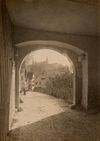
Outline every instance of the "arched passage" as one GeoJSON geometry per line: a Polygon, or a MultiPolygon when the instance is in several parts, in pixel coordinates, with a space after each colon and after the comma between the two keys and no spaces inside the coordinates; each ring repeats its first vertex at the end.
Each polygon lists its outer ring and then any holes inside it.
{"type": "MultiPolygon", "coordinates": [[[[32,51],[32,52],[25,56],[20,66],[19,73],[19,91],[23,91],[25,87],[25,81],[27,85],[30,83],[30,89],[28,86],[28,90],[31,90],[32,92],[32,84],[33,82],[34,80],[34,85],[33,83],[35,90],[34,88],[34,92],[37,87],[38,90],[36,91],[39,91],[39,86],[40,88],[40,92],[43,92],[52,95],[52,94],[60,98],[61,97],[67,99],[65,100],[70,102],[68,103],[75,103],[75,100],[73,100],[73,92],[75,96],[75,73],[76,73],[74,64],[68,56],[67,54],[65,55],[63,55],[59,52],[61,51],[56,51],[53,49],[39,49],[32,51]],[[52,87],[51,81],[54,81],[56,84],[55,89],[53,85],[52,87]],[[43,81],[42,79],[41,81],[41,77],[44,77],[43,81]],[[39,85],[40,82],[43,85],[39,85]],[[35,82],[38,83],[36,86],[35,82]],[[32,77],[33,79],[33,81],[32,82],[32,77]],[[31,76],[34,76],[34,79],[33,77],[31,76]],[[59,78],[56,77],[59,76],[59,78]],[[45,84],[49,83],[48,84],[48,85],[45,84]],[[59,84],[60,82],[61,84],[61,85],[59,84]],[[62,87],[61,88],[61,89],[58,88],[62,87]],[[58,92],[56,91],[59,90],[58,92]],[[37,69],[38,67],[38,71],[37,69]],[[58,82],[57,80],[58,78],[58,82]],[[66,83],[66,87],[65,85],[66,83]]],[[[27,87],[25,88],[27,89],[27,87]]]]}
{"type": "Polygon", "coordinates": [[[49,116],[54,115],[63,111],[62,107],[60,102],[65,105],[68,106],[73,103],[76,99],[73,99],[73,92],[75,96],[75,69],[74,65],[71,60],[67,55],[67,53],[65,56],[60,53],[60,50],[59,52],[54,50],[55,49],[41,49],[37,50],[36,48],[36,50],[29,53],[23,59],[19,69],[19,104],[20,106],[19,111],[23,111],[21,112],[17,112],[14,117],[14,120],[19,121],[14,124],[13,123],[12,129],[15,128],[25,125],[28,123],[33,122],[33,123],[37,120],[48,117],[49,116]],[[32,89],[33,83],[34,81],[34,89],[32,89]],[[26,118],[28,113],[28,115],[31,115],[27,118],[26,118]],[[49,100],[53,98],[53,101],[49,100]],[[73,87],[73,83],[74,85],[74,90],[73,87]],[[41,100],[42,98],[42,102],[41,104],[41,100]],[[29,117],[33,117],[32,119],[29,117]],[[30,108],[33,107],[35,108],[30,108]],[[33,112],[28,112],[31,111],[33,112]],[[23,116],[26,115],[25,117],[23,116]],[[34,118],[37,117],[39,118],[34,118]]]}
{"type": "Polygon", "coordinates": [[[78,48],[68,44],[56,41],[30,41],[28,42],[20,43],[16,45],[16,78],[16,108],[18,108],[18,103],[19,89],[19,72],[20,66],[25,56],[32,51],[34,51],[38,49],[49,48],[47,49],[52,49],[61,53],[62,54],[69,56],[70,60],[73,62],[75,70],[74,82],[74,105],[78,106],[82,106],[83,108],[87,109],[88,103],[88,55],[87,53],[83,51],[78,48]]]}

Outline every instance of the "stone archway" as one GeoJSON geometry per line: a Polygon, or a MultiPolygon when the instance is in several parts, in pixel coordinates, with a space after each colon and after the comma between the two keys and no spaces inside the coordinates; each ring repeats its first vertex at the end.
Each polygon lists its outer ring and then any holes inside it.
{"type": "Polygon", "coordinates": [[[16,106],[17,110],[19,107],[19,70],[22,62],[26,55],[30,54],[29,53],[38,49],[46,48],[51,49],[57,51],[62,54],[67,55],[68,55],[74,66],[74,69],[75,71],[73,80],[74,84],[74,90],[73,95],[74,101],[74,105],[78,107],[81,106],[85,109],[87,110],[88,102],[88,55],[87,53],[83,51],[78,48],[68,44],[56,41],[27,41],[29,42],[25,42],[17,44],[16,45],[16,106]]]}
{"type": "MultiPolygon", "coordinates": [[[[69,95],[68,98],[70,100],[68,100],[71,105],[73,104],[71,103],[75,104],[75,98],[74,100],[75,96],[75,87],[76,89],[75,83],[76,85],[75,81],[76,77],[75,79],[76,70],[74,65],[72,61],[68,55],[67,54],[67,53],[64,54],[62,50],[62,52],[59,50],[53,48],[51,49],[51,48],[49,49],[45,47],[46,48],[36,49],[33,51],[32,51],[25,56],[22,61],[20,65],[19,72],[19,93],[22,89],[24,81],[21,86],[21,80],[22,82],[24,78],[25,80],[25,76],[22,76],[26,73],[25,72],[24,73],[25,69],[22,70],[23,66],[23,64],[25,65],[26,60],[28,64],[28,58],[29,60],[32,59],[28,56],[32,55],[33,56],[35,55],[36,57],[35,53],[41,53],[41,57],[43,54],[44,56],[40,58],[43,59],[46,53],[46,57],[49,57],[49,61],[53,61],[53,59],[55,59],[57,60],[51,63],[55,63],[54,62],[58,64],[58,63],[64,67],[65,69],[67,65],[68,69],[69,68],[70,75],[72,83],[72,88],[69,88],[70,97],[69,95]],[[53,53],[53,56],[57,55],[56,56],[56,58],[50,58],[50,55],[48,54],[51,54],[51,57],[53,53]],[[61,59],[61,63],[59,59],[59,58],[62,59],[64,60],[62,61],[61,59]],[[66,60],[66,66],[64,65],[65,63],[66,60]],[[69,66],[70,63],[70,68],[69,66]],[[68,66],[67,64],[68,62],[68,66]],[[52,54],[51,53],[52,51],[52,54]]],[[[65,96],[61,94],[62,96],[60,97],[65,97],[65,96]]],[[[37,59],[39,59],[39,56],[37,56],[37,59]]],[[[46,67],[48,65],[51,65],[47,63],[46,67]]],[[[46,88],[44,91],[45,94],[46,90],[46,88]]],[[[64,90],[67,92],[69,91],[64,90]]],[[[49,74],[48,74],[48,75],[52,76],[49,74]]],[[[26,78],[27,80],[27,75],[26,78]]],[[[52,66],[48,66],[50,67],[52,66]]],[[[43,67],[42,68],[43,70],[43,67]]],[[[58,69],[59,71],[59,68],[58,69]]],[[[67,69],[66,70],[67,72],[67,69]]],[[[61,72],[60,73],[61,75],[61,72]]],[[[55,75],[56,77],[56,74],[55,75]]],[[[67,79],[67,76],[66,77],[67,79]]]]}

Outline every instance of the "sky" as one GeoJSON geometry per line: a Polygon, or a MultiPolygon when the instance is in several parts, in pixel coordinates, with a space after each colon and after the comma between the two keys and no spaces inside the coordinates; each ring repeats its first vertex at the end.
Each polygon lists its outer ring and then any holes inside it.
{"type": "Polygon", "coordinates": [[[30,65],[34,59],[35,62],[42,62],[46,60],[47,58],[48,60],[48,62],[49,64],[54,63],[62,64],[62,65],[66,66],[66,65],[70,67],[72,66],[72,64],[67,56],[65,56],[56,51],[48,49],[41,49],[30,53],[27,57],[28,57],[30,61],[30,65]]]}

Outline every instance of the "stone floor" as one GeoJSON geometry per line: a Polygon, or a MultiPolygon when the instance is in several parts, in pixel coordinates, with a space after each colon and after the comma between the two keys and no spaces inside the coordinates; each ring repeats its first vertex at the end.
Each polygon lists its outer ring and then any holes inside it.
{"type": "Polygon", "coordinates": [[[12,129],[17,128],[24,125],[32,123],[34,123],[50,116],[63,112],[67,109],[68,104],[67,103],[66,104],[64,100],[55,98],[55,97],[41,93],[37,92],[27,92],[27,94],[22,96],[20,100],[24,102],[20,104],[20,112],[16,113],[14,119],[15,123],[13,124],[12,129]]]}
{"type": "MultiPolygon", "coordinates": [[[[34,114],[37,120],[32,121],[34,122],[29,122],[28,120],[27,124],[23,125],[22,126],[17,128],[17,127],[9,132],[9,137],[8,135],[7,141],[100,141],[100,114],[96,115],[87,115],[87,114],[76,111],[74,111],[67,107],[67,104],[63,101],[62,100],[47,96],[43,94],[38,93],[34,93],[34,102],[36,103],[30,103],[33,101],[31,96],[29,95],[25,96],[23,100],[24,100],[27,98],[31,97],[30,101],[29,99],[26,100],[31,102],[27,102],[36,106],[35,108],[42,105],[43,106],[36,109],[34,109],[40,113],[40,114],[42,118],[41,119],[35,115],[38,112],[34,113],[34,114]],[[36,98],[37,100],[39,99],[35,97],[40,97],[40,100],[36,102],[36,98]],[[46,107],[50,106],[49,109],[46,107]],[[39,111],[38,110],[38,109],[42,109],[39,111]],[[54,111],[54,107],[55,105],[55,109],[54,111]],[[51,111],[50,111],[50,107],[51,107],[51,111]],[[52,114],[48,114],[49,112],[52,114]],[[39,112],[41,111],[44,113],[39,112]],[[45,96],[45,101],[44,99],[45,96]]],[[[28,114],[30,113],[27,113],[27,117],[32,117],[28,114]]],[[[32,108],[32,105],[28,105],[28,106],[32,108]]],[[[22,105],[26,104],[25,103],[25,101],[24,102],[22,105]]],[[[21,114],[24,110],[23,111],[19,113],[21,114]]],[[[16,114],[16,118],[18,118],[17,116],[16,114]]]]}

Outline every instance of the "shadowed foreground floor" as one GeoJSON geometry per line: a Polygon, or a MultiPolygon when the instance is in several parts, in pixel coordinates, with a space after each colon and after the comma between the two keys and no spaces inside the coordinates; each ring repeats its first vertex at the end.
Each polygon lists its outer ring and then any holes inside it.
{"type": "Polygon", "coordinates": [[[100,115],[92,115],[94,116],[88,115],[88,116],[82,113],[77,112],[69,109],[66,112],[58,114],[42,120],[38,122],[21,127],[17,129],[11,131],[10,133],[7,141],[100,141],[100,115]]]}
{"type": "Polygon", "coordinates": [[[19,115],[16,115],[19,121],[18,120],[19,124],[21,122],[22,124],[22,116],[24,113],[25,120],[28,121],[27,125],[22,126],[12,130],[13,131],[10,131],[7,141],[100,141],[100,114],[96,115],[87,115],[87,114],[76,111],[74,111],[68,108],[64,102],[62,104],[62,100],[58,100],[55,98],[49,96],[43,95],[45,94],[40,95],[39,93],[34,93],[34,99],[32,99],[33,95],[28,95],[24,97],[23,96],[24,102],[21,107],[27,109],[25,110],[27,111],[23,110],[21,114],[20,112],[19,115]],[[29,118],[29,113],[27,114],[26,111],[28,112],[32,112],[30,114],[31,116],[29,118]],[[32,123],[31,123],[27,120],[33,120],[32,123]],[[27,103],[25,108],[25,103],[27,103]],[[29,110],[30,106],[31,107],[30,111],[29,110]],[[41,108],[40,110],[40,106],[41,104],[41,108]],[[31,105],[28,104],[30,103],[31,105]],[[40,118],[41,115],[41,120],[40,118]],[[44,98],[45,96],[45,100],[44,98]],[[38,122],[37,120],[38,118],[38,122]]]}

